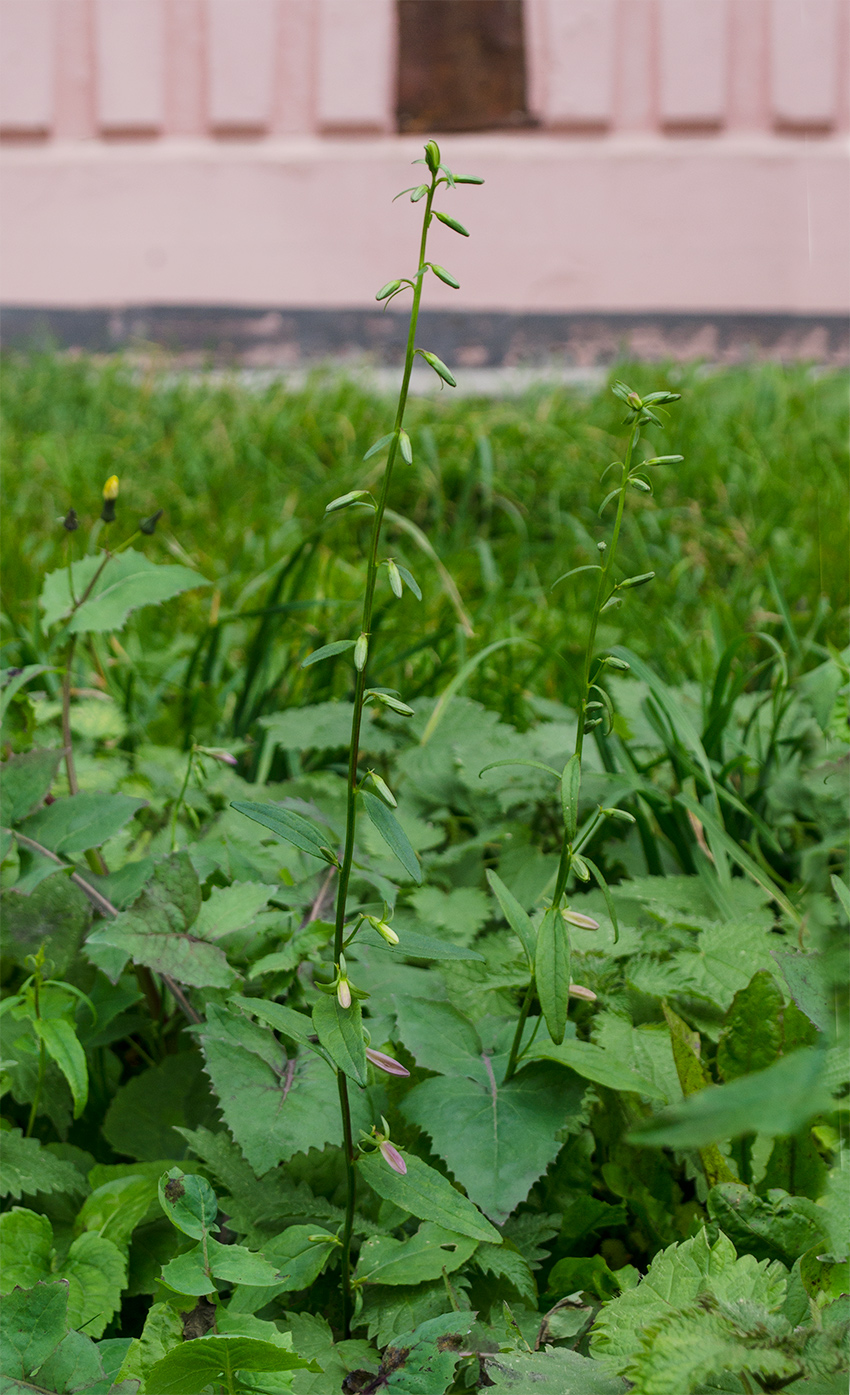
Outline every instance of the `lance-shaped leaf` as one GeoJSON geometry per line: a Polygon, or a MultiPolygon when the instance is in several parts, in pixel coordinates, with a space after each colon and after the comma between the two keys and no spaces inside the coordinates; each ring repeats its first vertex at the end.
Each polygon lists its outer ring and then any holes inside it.
{"type": "Polygon", "coordinates": [[[454,1188],[446,1178],[413,1154],[403,1153],[407,1171],[402,1175],[390,1168],[378,1152],[361,1155],[358,1161],[358,1169],[365,1180],[380,1197],[393,1203],[408,1213],[424,1220],[431,1220],[445,1229],[481,1241],[500,1243],[501,1237],[470,1201],[454,1188]]]}
{"type": "Polygon", "coordinates": [[[570,979],[570,944],[568,932],[563,917],[557,909],[551,907],[545,914],[538,935],[535,962],[535,978],[538,997],[550,1036],[557,1045],[563,1041],[568,1014],[570,979]]]}
{"type": "Polygon", "coordinates": [[[473,960],[484,963],[484,956],[474,949],[460,946],[412,931],[399,930],[399,944],[391,946],[369,925],[365,924],[358,933],[357,939],[366,942],[373,948],[385,951],[392,955],[429,961],[450,960],[473,960]]]}
{"type": "MultiPolygon", "coordinates": [[[[128,549],[107,559],[101,570],[103,555],[86,556],[73,564],[74,592],[79,599],[94,582],[88,599],[80,604],[69,624],[70,633],[120,631],[132,610],[170,599],[186,590],[210,584],[204,577],[184,566],[154,563],[144,554],[128,549]]],[[[48,627],[69,614],[73,606],[67,566],[47,574],[40,598],[44,626],[48,627]]]]}
{"type": "Polygon", "coordinates": [[[301,668],[307,668],[316,663],[354,649],[356,641],[352,640],[341,640],[332,642],[312,652],[302,661],[301,668]]]}
{"type": "Polygon", "coordinates": [[[339,1069],[361,1087],[365,1087],[368,1083],[365,1047],[359,1001],[355,998],[348,1009],[341,1008],[336,996],[323,994],[313,1007],[312,1019],[320,1041],[339,1069]]]}
{"type": "Polygon", "coordinates": [[[494,871],[488,869],[486,874],[488,882],[498,901],[504,915],[523,947],[530,967],[534,966],[537,932],[528,914],[494,871]]]}
{"type": "Polygon", "coordinates": [[[537,1042],[524,1054],[523,1060],[539,1059],[555,1061],[568,1067],[584,1078],[611,1089],[636,1093],[651,1099],[665,1101],[667,1097],[654,1082],[640,1076],[615,1052],[581,1040],[567,1038],[558,1045],[548,1042],[537,1042]]]}
{"type": "Polygon", "coordinates": [[[131,908],[90,934],[85,946],[91,957],[116,983],[128,958],[189,986],[228,988],[236,978],[223,952],[212,944],[190,933],[201,906],[200,886],[188,854],[180,852],[157,863],[153,877],[131,908]],[[118,954],[104,955],[103,950],[115,950],[118,954]]]}
{"type": "Polygon", "coordinates": [[[364,461],[370,459],[393,440],[396,432],[390,432],[383,436],[370,447],[363,457],[364,461]]]}
{"type": "Polygon", "coordinates": [[[279,806],[248,801],[233,801],[231,807],[267,828],[282,839],[290,843],[301,851],[329,862],[333,858],[328,848],[333,836],[328,832],[324,832],[309,819],[293,811],[279,806]]]}
{"type": "MultiPolygon", "coordinates": [[[[701,1059],[701,1040],[698,1032],[692,1032],[688,1025],[664,1003],[663,1010],[670,1032],[674,1060],[683,1094],[687,1097],[702,1091],[711,1079],[701,1059]]],[[[712,1140],[700,1149],[700,1157],[709,1185],[736,1180],[723,1155],[712,1140]]]]}
{"type": "Polygon", "coordinates": [[[361,791],[361,796],[367,813],[371,821],[412,880],[417,883],[422,883],[422,874],[417,856],[407,836],[397,818],[382,800],[366,791],[361,791]]]}
{"type": "Polygon", "coordinates": [[[569,845],[574,842],[577,830],[581,775],[581,762],[579,756],[573,755],[567,762],[561,775],[561,799],[566,841],[569,845]]]}
{"type": "Polygon", "coordinates": [[[59,1068],[68,1083],[74,1102],[74,1119],[79,1118],[85,1107],[88,1096],[88,1073],[85,1053],[77,1038],[73,1027],[65,1018],[33,1019],[32,1025],[39,1040],[44,1046],[47,1053],[59,1068]]]}
{"type": "Polygon", "coordinates": [[[230,1000],[231,1004],[241,1008],[246,1012],[254,1016],[291,1040],[304,1045],[326,1059],[327,1055],[310,1039],[314,1032],[313,1022],[311,1018],[285,1005],[265,1000],[234,995],[230,1000]]]}

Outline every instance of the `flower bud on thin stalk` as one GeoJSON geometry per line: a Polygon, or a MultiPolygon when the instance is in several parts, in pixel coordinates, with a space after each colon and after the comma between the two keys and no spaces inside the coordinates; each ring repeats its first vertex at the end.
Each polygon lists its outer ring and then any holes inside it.
{"type": "MultiPolygon", "coordinates": [[[[374,600],[378,572],[382,527],[393,471],[398,457],[404,467],[413,461],[412,443],[404,429],[404,418],[414,358],[418,352],[446,385],[456,384],[448,367],[433,353],[416,345],[416,334],[422,291],[429,265],[426,259],[427,236],[435,215],[434,198],[440,188],[454,189],[456,179],[443,163],[437,142],[428,140],[420,163],[427,169],[428,179],[402,192],[410,195],[411,202],[424,204],[416,275],[395,277],[380,288],[376,298],[386,306],[397,294],[413,293],[403,374],[393,428],[367,453],[369,457],[386,448],[388,453],[383,477],[374,503],[360,630],[353,649],[355,684],[348,766],[346,822],[337,889],[333,958],[340,967],[336,998],[345,1009],[351,1001],[351,990],[342,962],[345,939],[348,891],[353,861],[359,789],[362,783],[358,768],[362,714],[367,692],[392,710],[411,716],[411,710],[398,698],[369,690],[367,681],[374,600]]],[[[352,1298],[350,1253],[355,1201],[354,1148],[346,1077],[338,1070],[338,1084],[343,1127],[347,1185],[346,1214],[342,1237],[343,1328],[346,1338],[350,1333],[352,1298]]],[[[391,591],[400,598],[405,581],[417,595],[418,588],[408,572],[391,559],[386,564],[391,591]]],[[[390,1142],[387,1131],[374,1141],[389,1165],[402,1174],[407,1170],[402,1157],[390,1142]]],[[[366,776],[378,792],[388,818],[396,800],[381,778],[372,772],[366,776]]],[[[367,922],[391,945],[399,940],[384,919],[361,916],[359,924],[367,922]]],[[[359,504],[365,493],[355,489],[333,502],[330,516],[343,507],[359,504]]],[[[446,214],[440,220],[448,229],[467,237],[467,228],[446,214]]],[[[450,286],[454,280],[441,267],[437,277],[450,286]]],[[[479,182],[472,177],[464,176],[462,182],[479,182]]]]}

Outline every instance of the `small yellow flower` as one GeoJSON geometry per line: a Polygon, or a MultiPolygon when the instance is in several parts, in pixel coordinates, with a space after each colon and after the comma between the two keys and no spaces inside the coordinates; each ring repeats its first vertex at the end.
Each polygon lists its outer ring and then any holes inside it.
{"type": "Polygon", "coordinates": [[[119,489],[119,481],[118,476],[113,474],[107,480],[103,488],[103,499],[109,501],[113,501],[118,497],[119,489]]]}

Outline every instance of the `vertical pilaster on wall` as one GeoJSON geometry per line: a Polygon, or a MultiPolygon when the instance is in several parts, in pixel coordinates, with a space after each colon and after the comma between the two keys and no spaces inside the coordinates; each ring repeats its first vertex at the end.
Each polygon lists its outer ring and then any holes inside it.
{"type": "Polygon", "coordinates": [[[317,124],[321,131],[391,132],[395,127],[396,17],[395,0],[315,0],[318,24],[317,124]]]}
{"type": "Polygon", "coordinates": [[[275,77],[277,10],[275,0],[209,0],[208,64],[209,122],[214,129],[226,131],[266,131],[271,123],[275,77]]]}
{"type": "Polygon", "coordinates": [[[38,135],[47,133],[52,125],[54,113],[54,81],[55,17],[54,0],[3,0],[0,4],[0,128],[4,133],[38,135]]]}
{"type": "Polygon", "coordinates": [[[614,98],[615,0],[535,0],[527,2],[529,73],[528,77],[529,105],[544,128],[606,128],[612,123],[614,98]]]}
{"type": "Polygon", "coordinates": [[[164,120],[164,25],[163,0],[96,0],[95,19],[98,124],[105,133],[152,134],[161,130],[164,120]]]}
{"type": "Polygon", "coordinates": [[[837,117],[839,47],[838,38],[838,0],[772,0],[771,21],[771,105],[776,126],[797,129],[827,130],[833,126],[837,117]]]}
{"type": "Polygon", "coordinates": [[[660,0],[659,23],[659,111],[662,124],[669,127],[715,128],[724,123],[728,100],[729,17],[727,0],[660,0]]]}

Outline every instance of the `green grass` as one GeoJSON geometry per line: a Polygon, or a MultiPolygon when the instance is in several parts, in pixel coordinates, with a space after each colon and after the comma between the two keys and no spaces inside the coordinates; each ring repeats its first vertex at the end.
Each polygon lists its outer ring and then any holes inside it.
{"type": "MultiPolygon", "coordinates": [[[[359,604],[363,522],[350,512],[321,523],[329,499],[380,476],[382,457],[363,465],[361,456],[390,423],[390,403],[342,378],[317,375],[302,391],[145,376],[123,364],[12,355],[5,362],[6,505],[3,520],[7,662],[30,661],[43,653],[36,602],[43,573],[63,563],[65,536],[57,520],[73,505],[84,523],[74,542],[82,550],[108,474],[122,479],[116,541],[157,507],[166,510],[159,534],[145,545],[152,555],[187,554],[214,587],[147,613],[130,627],[149,670],[156,654],[159,735],[171,739],[189,724],[201,739],[244,733],[262,712],[342,694],[346,671],[297,667],[304,653],[352,631],[359,604]]],[[[767,632],[787,647],[844,642],[847,602],[847,385],[845,376],[771,365],[714,372],[638,365],[617,370],[641,388],[670,385],[683,393],[667,433],[655,432],[648,451],[682,453],[685,464],[655,471],[655,498],[636,497],[624,533],[625,572],[656,571],[654,583],[635,592],[607,629],[602,642],[626,642],[672,680],[704,678],[726,644],[744,631],[767,632]]],[[[494,639],[518,634],[532,643],[500,650],[470,678],[467,691],[523,724],[523,692],[569,700],[587,612],[586,576],[549,590],[559,574],[592,559],[604,528],[596,516],[602,473],[623,441],[620,405],[607,390],[588,396],[542,385],[516,400],[457,399],[448,391],[410,405],[408,422],[416,459],[395,482],[393,504],[425,533],[460,592],[454,604],[434,562],[411,537],[390,525],[389,546],[416,574],[425,596],[421,608],[408,594],[400,607],[382,586],[378,619],[381,669],[411,696],[441,690],[467,657],[494,639]]]]}

